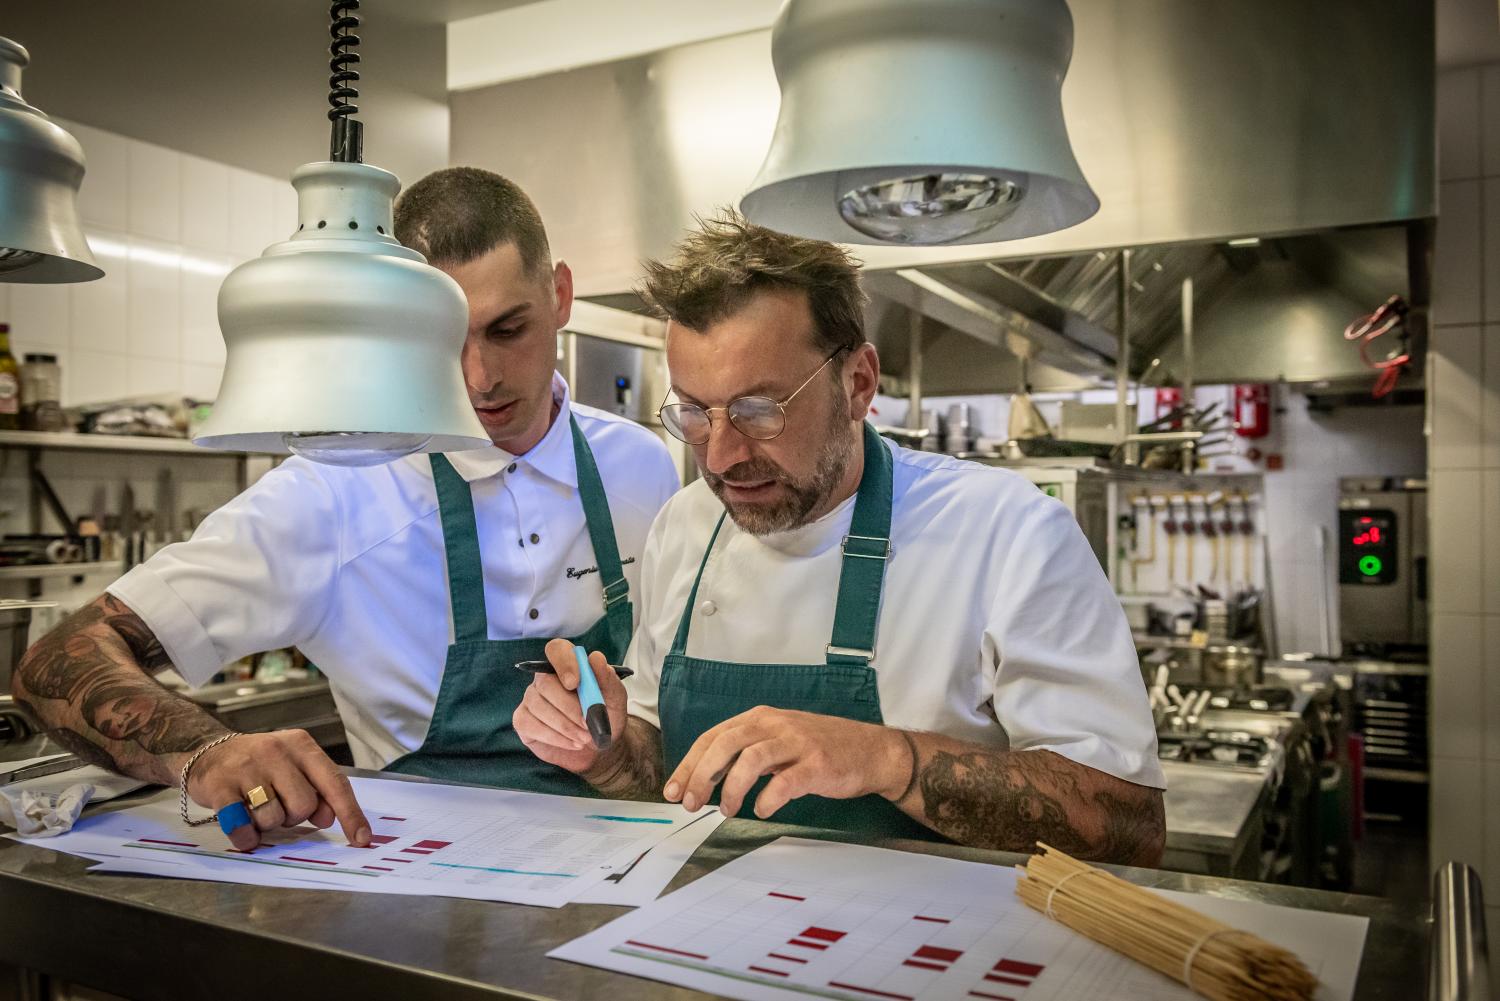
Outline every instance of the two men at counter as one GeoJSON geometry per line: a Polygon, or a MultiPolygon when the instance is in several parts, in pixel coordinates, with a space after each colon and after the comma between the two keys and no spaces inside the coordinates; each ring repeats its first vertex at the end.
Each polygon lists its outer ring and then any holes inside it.
{"type": "MultiPolygon", "coordinates": [[[[495,447],[443,456],[414,456],[372,468],[339,468],[290,458],[204,522],[190,541],[166,548],[31,648],[16,672],[15,692],[67,748],[97,763],[166,785],[175,785],[192,752],[228,732],[217,720],[150,677],[171,666],[193,684],[205,683],[226,664],[255,651],[296,645],[328,677],[356,765],[551,793],[588,794],[586,783],[535,758],[512,733],[509,719],[530,679],[511,665],[540,657],[547,637],[571,636],[618,659],[630,641],[641,551],[652,518],[680,483],[671,456],[654,433],[627,419],[573,403],[555,368],[558,332],[570,318],[573,279],[566,263],[553,263],[542,222],[529,198],[514,183],[484,171],[457,167],[432,174],[403,193],[395,214],[396,236],[459,282],[471,315],[461,363],[471,402],[495,447]]],[[[304,732],[244,735],[208,750],[190,771],[188,795],[207,809],[238,801],[258,786],[274,794],[230,839],[240,850],[256,847],[259,832],[306,821],[328,827],[336,817],[352,844],[366,844],[370,830],[344,776],[304,732]]]]}
{"type": "MultiPolygon", "coordinates": [[[[36,645],[17,671],[16,692],[71,750],[153,781],[173,785],[190,754],[226,732],[220,724],[149,677],[170,666],[198,684],[246,652],[296,644],[328,675],[358,765],[536,791],[674,800],[696,809],[718,792],[725,812],[879,834],[944,837],[976,846],[1027,849],[1039,838],[1078,856],[1155,865],[1165,838],[1154,732],[1123,612],[1068,511],[1010,473],[891,446],[865,423],[879,381],[878,355],[864,337],[858,267],[835,245],[785,236],[726,216],[688,237],[674,262],[650,264],[644,294],[666,318],[673,393],[661,411],[667,430],[692,446],[704,480],[680,492],[664,447],[639,425],[573,404],[551,366],[571,302],[571,274],[551,261],[540,220],[522,192],[492,174],[456,167],[418,182],[397,204],[397,235],[459,281],[471,304],[463,366],[472,401],[496,448],[348,470],[289,460],[209,519],[190,542],[167,548],[36,645]],[[617,737],[609,751],[595,753],[579,711],[572,646],[561,635],[587,646],[617,737]],[[512,666],[546,649],[557,675],[524,676],[512,666]],[[637,673],[623,685],[608,665],[623,663],[637,673]]],[[[191,798],[210,809],[261,786],[276,793],[231,840],[244,849],[275,826],[339,821],[352,843],[366,844],[368,828],[343,776],[303,733],[241,736],[208,750],[188,781],[191,798]]]]}
{"type": "Polygon", "coordinates": [[[703,478],[672,497],[645,543],[642,620],[624,664],[635,672],[623,685],[599,655],[591,659],[621,739],[601,754],[589,744],[572,691],[578,671],[566,643],[548,646],[557,676],[538,676],[515,717],[516,730],[540,757],[584,776],[608,797],[665,797],[695,809],[720,785],[724,812],[875,834],[942,837],[983,847],[1029,850],[1039,838],[1079,856],[1155,865],[1163,847],[1162,776],[1134,649],[1117,599],[1069,512],[1011,473],[894,446],[865,423],[880,378],[876,350],[865,340],[858,268],[836,245],[782,235],[731,216],[706,223],[682,244],[676,261],[649,265],[643,294],[665,318],[673,399],[660,412],[667,429],[692,447],[703,478]]]}

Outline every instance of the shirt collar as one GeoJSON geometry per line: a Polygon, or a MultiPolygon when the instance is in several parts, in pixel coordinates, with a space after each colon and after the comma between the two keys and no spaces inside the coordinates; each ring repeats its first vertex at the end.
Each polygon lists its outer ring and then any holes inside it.
{"type": "Polygon", "coordinates": [[[560,374],[554,373],[552,387],[553,399],[559,404],[558,413],[541,441],[525,454],[514,455],[495,445],[459,452],[445,453],[448,460],[466,482],[471,483],[500,474],[512,464],[529,466],[537,472],[566,486],[577,489],[578,481],[570,424],[571,406],[570,389],[560,374]]]}

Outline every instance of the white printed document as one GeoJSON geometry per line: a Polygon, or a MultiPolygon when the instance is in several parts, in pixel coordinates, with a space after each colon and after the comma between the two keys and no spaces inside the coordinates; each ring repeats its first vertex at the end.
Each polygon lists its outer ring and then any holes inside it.
{"type": "Polygon", "coordinates": [[[216,825],[189,827],[181,822],[175,798],[162,797],[137,807],[82,818],[72,831],[49,840],[45,847],[104,861],[111,871],[277,886],[471,898],[560,907],[629,865],[697,817],[674,805],[563,797],[512,791],[354,777],[353,789],[373,829],[373,845],[364,849],[349,846],[337,827],[325,832],[307,826],[270,834],[267,843],[249,853],[236,852],[216,825]]]}
{"type": "MultiPolygon", "coordinates": [[[[735,860],[686,887],[552,951],[550,956],[749,1001],[786,1001],[792,995],[852,1001],[1190,1001],[1199,997],[1181,984],[1084,937],[1021,903],[1014,893],[1019,874],[1012,868],[853,845],[784,838],[735,860]]],[[[1166,891],[1154,891],[1294,951],[1321,980],[1318,1001],[1350,1001],[1368,922],[1366,918],[1166,891]]]]}

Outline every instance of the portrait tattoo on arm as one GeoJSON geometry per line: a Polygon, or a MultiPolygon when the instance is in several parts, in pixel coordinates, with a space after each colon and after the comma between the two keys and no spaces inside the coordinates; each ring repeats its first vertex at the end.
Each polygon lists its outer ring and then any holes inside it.
{"type": "Polygon", "coordinates": [[[106,594],[79,611],[30,648],[16,669],[16,699],[48,726],[50,735],[70,751],[95,764],[158,781],[171,774],[158,758],[192,750],[227,729],[203,709],[166,689],[152,675],[172,665],[162,645],[143,620],[113,595],[106,594]]]}

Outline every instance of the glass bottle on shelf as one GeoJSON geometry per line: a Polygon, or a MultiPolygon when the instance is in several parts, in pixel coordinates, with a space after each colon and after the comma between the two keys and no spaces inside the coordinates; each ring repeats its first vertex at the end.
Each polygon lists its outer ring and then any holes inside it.
{"type": "Polygon", "coordinates": [[[16,430],[20,428],[20,390],[19,365],[10,348],[10,328],[8,324],[0,323],[0,430],[16,430]]]}

